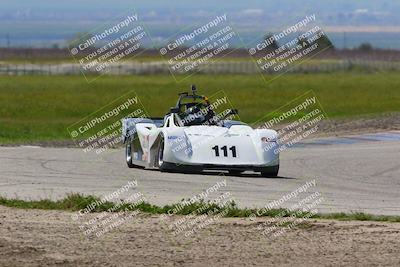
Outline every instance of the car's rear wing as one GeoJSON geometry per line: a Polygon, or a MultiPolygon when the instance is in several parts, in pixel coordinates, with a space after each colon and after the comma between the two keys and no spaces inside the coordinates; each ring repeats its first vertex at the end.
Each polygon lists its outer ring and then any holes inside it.
{"type": "Polygon", "coordinates": [[[140,123],[152,123],[156,125],[157,127],[161,127],[164,123],[164,119],[162,118],[154,117],[156,118],[124,118],[121,120],[122,126],[122,142],[125,143],[128,138],[132,136],[136,133],[136,125],[140,123]]]}

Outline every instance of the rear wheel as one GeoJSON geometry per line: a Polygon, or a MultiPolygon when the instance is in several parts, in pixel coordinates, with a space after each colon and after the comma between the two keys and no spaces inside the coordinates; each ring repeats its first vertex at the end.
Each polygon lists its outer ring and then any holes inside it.
{"type": "Polygon", "coordinates": [[[134,152],[134,148],[133,143],[131,140],[127,140],[126,146],[125,148],[126,162],[128,167],[131,168],[140,168],[142,167],[134,164],[133,164],[132,160],[133,158],[132,156],[134,152]]]}
{"type": "Polygon", "coordinates": [[[266,177],[277,177],[278,175],[279,169],[279,165],[275,166],[267,167],[265,169],[261,171],[261,176],[266,177]]]}

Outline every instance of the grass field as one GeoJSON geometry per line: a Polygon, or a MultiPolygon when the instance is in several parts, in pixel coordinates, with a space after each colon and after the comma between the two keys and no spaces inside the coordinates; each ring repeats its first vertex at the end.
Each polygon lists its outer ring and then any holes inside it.
{"type": "Polygon", "coordinates": [[[194,75],[177,84],[171,75],[137,76],[104,76],[91,83],[87,83],[83,76],[22,76],[16,77],[0,76],[0,143],[11,143],[44,140],[62,140],[69,139],[67,127],[127,92],[135,90],[143,104],[151,116],[161,116],[175,104],[178,92],[188,91],[192,83],[196,84],[200,93],[210,95],[221,90],[225,91],[234,107],[239,109],[241,119],[247,122],[253,122],[311,89],[318,97],[322,106],[330,118],[377,114],[396,111],[400,111],[400,77],[398,73],[378,73],[374,74],[360,73],[334,73],[336,74],[284,75],[267,84],[259,75],[194,75]]]}

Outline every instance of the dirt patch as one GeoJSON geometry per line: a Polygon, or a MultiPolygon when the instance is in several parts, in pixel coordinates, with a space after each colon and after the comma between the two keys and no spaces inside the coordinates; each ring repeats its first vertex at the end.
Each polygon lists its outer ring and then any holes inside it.
{"type": "Polygon", "coordinates": [[[391,113],[386,115],[370,117],[365,117],[346,119],[336,119],[326,120],[321,123],[319,130],[316,135],[323,136],[339,136],[347,134],[353,134],[372,133],[386,131],[400,130],[400,113],[391,113]]]}
{"type": "Polygon", "coordinates": [[[79,229],[79,224],[72,221],[70,212],[56,211],[24,210],[0,207],[0,266],[51,266],[59,264],[65,266],[234,266],[262,266],[279,265],[322,266],[345,265],[371,266],[373,265],[400,266],[400,223],[316,221],[310,221],[307,226],[290,230],[275,239],[271,239],[261,234],[259,228],[267,218],[251,221],[241,218],[231,218],[223,219],[188,237],[181,235],[174,235],[172,230],[156,216],[140,214],[100,238],[86,239],[79,229]]]}

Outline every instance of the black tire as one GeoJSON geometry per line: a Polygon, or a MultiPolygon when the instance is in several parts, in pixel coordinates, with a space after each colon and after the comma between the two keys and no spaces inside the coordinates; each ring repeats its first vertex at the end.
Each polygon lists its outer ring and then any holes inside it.
{"type": "Polygon", "coordinates": [[[229,175],[230,175],[236,176],[241,174],[245,171],[240,170],[229,170],[228,173],[229,171],[229,175]]]}
{"type": "Polygon", "coordinates": [[[261,175],[262,177],[266,177],[273,178],[278,176],[279,170],[279,165],[276,166],[268,167],[261,171],[261,175]]]}
{"type": "Polygon", "coordinates": [[[164,159],[164,145],[165,147],[164,137],[162,133],[160,135],[160,141],[158,149],[156,161],[156,165],[159,169],[161,171],[167,171],[167,169],[165,167],[163,157],[164,159]]]}
{"type": "Polygon", "coordinates": [[[132,163],[132,157],[133,147],[133,143],[129,140],[127,140],[125,149],[126,161],[128,167],[131,168],[143,168],[140,166],[136,165],[132,163]]]}

